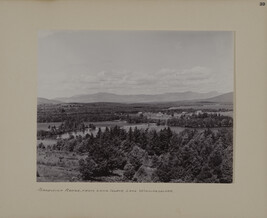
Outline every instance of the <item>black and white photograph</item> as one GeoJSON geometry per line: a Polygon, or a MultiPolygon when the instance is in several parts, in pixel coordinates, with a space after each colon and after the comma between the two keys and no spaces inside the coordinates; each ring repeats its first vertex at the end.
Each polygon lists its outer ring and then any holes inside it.
{"type": "Polygon", "coordinates": [[[106,182],[115,183],[119,182],[130,183],[233,183],[233,177],[234,74],[234,33],[230,31],[160,31],[60,30],[43,30],[38,33],[37,151],[37,169],[36,176],[37,182],[106,182]]]}

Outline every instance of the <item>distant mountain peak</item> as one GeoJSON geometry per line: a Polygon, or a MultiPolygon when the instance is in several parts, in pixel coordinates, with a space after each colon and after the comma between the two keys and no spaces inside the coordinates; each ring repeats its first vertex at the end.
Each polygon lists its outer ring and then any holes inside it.
{"type": "Polygon", "coordinates": [[[52,99],[52,100],[46,98],[38,97],[37,102],[38,105],[43,104],[56,104],[63,103],[61,101],[52,99]]]}
{"type": "Polygon", "coordinates": [[[206,99],[206,101],[215,102],[233,102],[233,96],[234,98],[233,92],[230,92],[226,93],[213,97],[206,99]]]}

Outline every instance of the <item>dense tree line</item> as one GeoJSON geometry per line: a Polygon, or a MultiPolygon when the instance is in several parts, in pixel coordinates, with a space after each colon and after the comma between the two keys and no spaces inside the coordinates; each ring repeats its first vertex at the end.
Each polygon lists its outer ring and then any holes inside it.
{"type": "Polygon", "coordinates": [[[146,123],[150,122],[151,124],[152,120],[148,119],[147,117],[142,114],[140,115],[127,115],[125,120],[129,123],[133,123],[135,124],[142,123],[146,123]]]}
{"type": "Polygon", "coordinates": [[[42,123],[57,122],[63,122],[69,120],[75,119],[76,120],[82,120],[85,122],[94,122],[109,121],[118,120],[126,116],[108,113],[96,113],[98,112],[92,113],[70,113],[68,114],[64,112],[60,112],[62,113],[43,113],[45,114],[39,113],[37,117],[37,121],[42,123]]]}
{"type": "Polygon", "coordinates": [[[204,113],[211,113],[209,112],[215,113],[226,112],[233,111],[232,105],[227,105],[226,108],[217,108],[219,109],[211,108],[203,108],[204,105],[199,105],[196,107],[192,107],[182,108],[184,107],[173,109],[169,109],[164,112],[169,115],[174,115],[174,113],[178,113],[179,114],[185,112],[189,113],[193,113],[197,110],[201,110],[204,113]]]}
{"type": "Polygon", "coordinates": [[[96,126],[92,124],[85,125],[85,123],[81,121],[76,121],[76,120],[72,118],[63,122],[57,127],[54,125],[48,126],[48,129],[50,130],[38,130],[37,133],[37,137],[38,139],[51,138],[55,138],[59,135],[61,135],[68,132],[83,131],[84,131],[89,128],[93,130],[97,129],[96,128],[96,126]]]}
{"type": "MultiPolygon", "coordinates": [[[[73,103],[51,104],[42,104],[37,106],[37,122],[63,122],[70,119],[81,120],[84,122],[94,122],[107,121],[118,120],[120,119],[125,120],[129,118],[127,115],[133,114],[137,114],[139,112],[148,112],[155,113],[162,112],[171,115],[175,113],[180,113],[185,112],[190,113],[195,111],[204,104],[193,103],[192,107],[184,108],[179,108],[170,110],[166,109],[176,106],[179,106],[179,103],[163,103],[151,104],[147,103],[131,104],[109,103],[73,103]]],[[[232,110],[232,105],[222,105],[222,108],[216,109],[210,109],[206,108],[200,109],[204,112],[216,112],[229,111],[228,107],[232,110]]],[[[138,122],[138,118],[134,118],[133,122],[138,122]]],[[[210,103],[206,103],[206,105],[210,103]]]]}
{"type": "Polygon", "coordinates": [[[184,131],[178,134],[174,132],[169,128],[165,128],[158,132],[154,130],[131,128],[127,131],[124,129],[116,126],[111,128],[106,128],[103,132],[100,128],[96,135],[88,134],[84,137],[79,136],[58,140],[57,144],[46,149],[62,150],[89,154],[86,158],[79,161],[81,176],[83,180],[93,180],[99,177],[111,175],[115,170],[119,169],[123,171],[123,177],[124,181],[150,182],[223,182],[227,183],[232,181],[232,147],[233,141],[232,128],[220,128],[216,131],[211,131],[210,129],[200,130],[185,129],[184,131]]]}
{"type": "Polygon", "coordinates": [[[164,105],[144,104],[130,104],[108,103],[99,103],[77,104],[79,103],[73,104],[69,104],[60,104],[52,105],[54,104],[46,105],[38,105],[37,110],[37,122],[63,122],[70,119],[81,120],[85,122],[96,122],[117,120],[121,119],[126,120],[128,114],[136,114],[141,111],[146,112],[158,112],[163,109],[164,105]]]}
{"type": "Polygon", "coordinates": [[[232,127],[233,125],[233,120],[230,116],[225,116],[215,113],[210,114],[205,112],[206,113],[194,114],[194,113],[190,115],[186,114],[179,117],[174,117],[166,119],[149,119],[145,116],[142,115],[138,116],[127,116],[126,121],[129,123],[155,123],[158,125],[178,126],[178,127],[199,128],[206,128],[227,127],[232,127]]]}
{"type": "Polygon", "coordinates": [[[202,113],[198,114],[193,114],[189,116],[187,115],[182,115],[181,117],[173,118],[167,120],[167,125],[170,126],[190,127],[191,128],[205,128],[224,127],[232,127],[233,125],[233,120],[232,118],[227,116],[223,116],[219,114],[215,114],[202,113]]]}

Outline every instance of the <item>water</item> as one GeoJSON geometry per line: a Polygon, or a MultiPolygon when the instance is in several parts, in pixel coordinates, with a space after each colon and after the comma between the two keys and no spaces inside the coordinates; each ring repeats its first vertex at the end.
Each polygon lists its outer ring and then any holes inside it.
{"type": "MultiPolygon", "coordinates": [[[[87,134],[92,134],[95,136],[99,130],[100,128],[102,132],[105,131],[106,127],[107,126],[99,126],[101,127],[97,127],[95,130],[87,129],[84,131],[78,131],[67,133],[61,134],[63,135],[58,136],[58,138],[65,139],[69,138],[71,135],[76,136],[80,136],[84,137],[87,134]]],[[[130,124],[122,126],[120,127],[128,131],[131,127],[133,131],[136,126],[139,129],[146,129],[148,128],[150,130],[154,129],[157,131],[159,131],[167,127],[163,125],[158,126],[154,123],[150,123],[152,124],[130,124]]],[[[180,127],[170,127],[172,131],[178,133],[184,130],[186,128],[180,127]]],[[[107,127],[110,127],[114,125],[111,125],[107,127]]]]}
{"type": "MultiPolygon", "coordinates": [[[[65,139],[70,138],[71,135],[75,136],[80,136],[84,137],[87,134],[92,134],[95,136],[99,130],[100,128],[102,132],[105,131],[106,127],[112,127],[117,125],[118,126],[126,130],[127,131],[129,131],[130,127],[131,127],[133,131],[136,126],[139,129],[146,129],[148,128],[150,130],[154,129],[157,131],[159,131],[167,127],[163,125],[158,126],[154,123],[144,124],[130,124],[125,121],[106,121],[104,122],[99,122],[91,123],[96,126],[96,130],[89,129],[89,128],[84,131],[76,131],[68,133],[65,133],[61,135],[58,135],[56,139],[51,139],[37,140],[37,145],[42,142],[45,146],[50,145],[56,144],[57,140],[60,139],[65,139]]],[[[176,132],[177,133],[181,132],[186,128],[180,127],[170,127],[172,131],[176,132]]],[[[47,127],[50,124],[46,124],[47,127]]],[[[90,123],[86,124],[87,125],[90,123]]],[[[44,126],[43,124],[42,127],[44,126]]]]}

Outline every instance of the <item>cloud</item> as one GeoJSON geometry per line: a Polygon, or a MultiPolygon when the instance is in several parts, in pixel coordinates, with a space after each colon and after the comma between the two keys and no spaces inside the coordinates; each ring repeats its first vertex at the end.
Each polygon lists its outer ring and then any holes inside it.
{"type": "MultiPolygon", "coordinates": [[[[75,68],[68,69],[68,73],[64,72],[66,77],[49,75],[54,78],[50,80],[54,85],[50,87],[50,91],[57,93],[62,93],[62,96],[68,96],[80,94],[103,92],[112,92],[118,94],[152,94],[168,92],[193,91],[210,91],[211,85],[214,81],[214,73],[209,67],[198,66],[188,69],[182,69],[162,68],[156,71],[150,71],[144,72],[140,71],[120,70],[103,70],[96,72],[90,72],[88,67],[84,66],[82,70],[75,72],[75,68]]],[[[50,85],[43,82],[43,89],[47,89],[50,85]]],[[[60,76],[60,72],[56,74],[60,76]]]]}
{"type": "Polygon", "coordinates": [[[192,91],[210,91],[215,90],[224,92],[230,89],[232,85],[233,63],[233,34],[229,32],[160,31],[52,31],[46,30],[39,32],[38,51],[38,90],[41,95],[48,98],[61,96],[108,91],[120,94],[126,94],[145,93],[149,94],[167,92],[192,91]]]}
{"type": "Polygon", "coordinates": [[[139,94],[149,92],[148,94],[153,94],[153,92],[161,91],[168,92],[169,90],[176,91],[192,90],[192,86],[196,86],[199,84],[203,85],[203,84],[212,82],[212,71],[208,68],[199,66],[189,69],[180,70],[163,68],[155,72],[147,72],[121,71],[111,70],[113,71],[102,71],[92,74],[88,73],[74,76],[69,80],[70,86],[75,86],[85,91],[90,89],[91,93],[95,88],[95,92],[103,91],[108,90],[112,90],[116,93],[123,94],[127,93],[132,90],[139,93],[139,94]]]}

